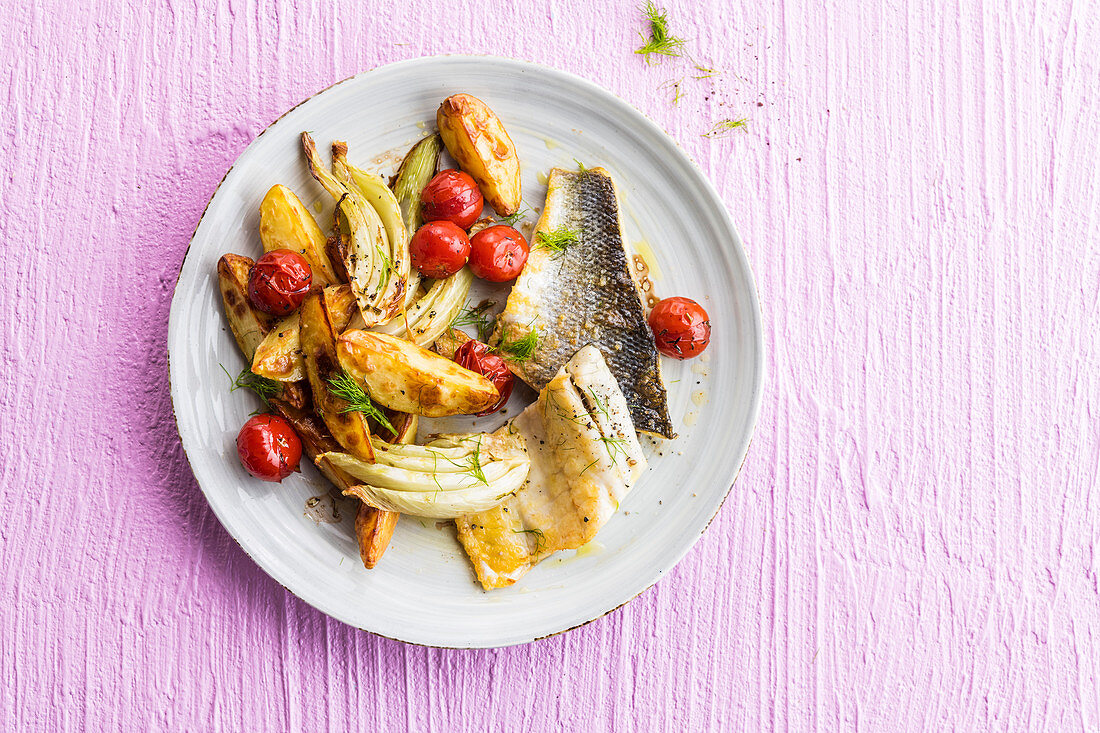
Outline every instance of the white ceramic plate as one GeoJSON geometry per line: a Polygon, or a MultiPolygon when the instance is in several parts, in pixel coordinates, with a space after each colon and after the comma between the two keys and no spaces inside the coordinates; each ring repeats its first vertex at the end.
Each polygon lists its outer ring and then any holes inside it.
{"type": "MultiPolygon", "coordinates": [[[[171,392],[182,442],[197,480],[221,522],[247,553],[278,582],[317,609],[356,627],[408,642],[449,647],[493,647],[527,642],[584,624],[622,605],[653,584],[692,547],[721,506],[744,459],[759,411],[763,371],[761,321],[753,280],[738,236],[714,188],[660,129],[629,105],[596,85],[564,72],[510,60],[447,56],[403,62],[369,71],[325,90],[286,113],[247,148],[219,186],[196,229],[175,289],[169,327],[171,392]],[[219,255],[228,252],[259,256],[258,205],[271,184],[286,183],[309,204],[324,202],[318,221],[331,222],[331,204],[308,175],[300,152],[299,133],[309,129],[323,151],[334,138],[348,141],[352,161],[386,173],[396,160],[379,154],[405,150],[434,126],[434,113],[441,99],[460,90],[484,99],[501,117],[516,144],[522,163],[525,201],[541,208],[546,173],[552,166],[603,165],[615,177],[622,195],[627,238],[652,262],[657,295],[686,295],[702,302],[712,318],[713,337],[704,361],[663,361],[673,417],[680,438],[651,450],[651,466],[595,541],[579,552],[563,552],[539,565],[512,588],[482,592],[450,526],[403,516],[383,561],[371,572],[360,565],[348,507],[342,522],[319,523],[304,509],[308,498],[325,493],[328,486],[310,467],[279,485],[253,480],[241,467],[235,455],[235,434],[258,402],[243,390],[230,394],[220,364],[235,374],[244,362],[225,323],[214,274],[219,255]]],[[[532,393],[519,389],[508,409],[512,415],[532,393]]],[[[501,419],[478,426],[492,429],[501,419]]]]}

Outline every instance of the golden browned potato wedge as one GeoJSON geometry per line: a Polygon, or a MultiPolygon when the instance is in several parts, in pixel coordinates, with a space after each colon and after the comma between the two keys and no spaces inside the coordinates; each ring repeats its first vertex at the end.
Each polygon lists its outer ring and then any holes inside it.
{"type": "Polygon", "coordinates": [[[253,307],[250,303],[247,294],[249,273],[254,262],[251,258],[227,253],[219,259],[217,266],[218,281],[223,303],[232,333],[246,359],[251,361],[259,345],[273,325],[274,318],[253,307]]]}
{"type": "MultiPolygon", "coordinates": [[[[297,311],[278,322],[266,335],[256,349],[251,368],[253,373],[279,382],[295,382],[306,378],[300,345],[300,317],[297,311]]],[[[328,286],[323,290],[325,303],[333,329],[337,334],[346,329],[353,316],[357,314],[357,303],[349,285],[328,286]]]]}
{"type": "Polygon", "coordinates": [[[360,503],[355,521],[355,532],[362,562],[367,569],[373,569],[379,561],[387,548],[400,515],[399,513],[377,509],[364,503],[360,503]]]}
{"type": "Polygon", "coordinates": [[[366,386],[372,400],[390,409],[431,417],[475,413],[490,407],[500,396],[490,380],[414,343],[385,334],[352,329],[340,335],[337,340],[337,356],[340,364],[352,377],[366,386]]]}
{"type": "Polygon", "coordinates": [[[496,114],[481,99],[465,94],[456,94],[445,99],[437,111],[437,126],[446,148],[462,169],[471,175],[478,184],[485,199],[499,215],[508,216],[518,211],[521,201],[520,166],[515,146],[496,114]]]}
{"type": "Polygon", "coordinates": [[[322,418],[334,438],[350,453],[365,461],[373,462],[374,458],[368,427],[362,414],[358,412],[344,412],[349,403],[333,394],[328,381],[340,374],[341,369],[337,357],[334,331],[321,293],[316,292],[308,295],[299,310],[300,318],[300,342],[305,370],[313,395],[314,408],[322,418]]]}
{"type": "Polygon", "coordinates": [[[260,206],[260,236],[265,252],[277,249],[289,249],[299,253],[306,259],[312,269],[314,286],[325,286],[338,282],[326,248],[326,238],[312,215],[293,191],[282,185],[275,185],[267,193],[260,206]]]}
{"type": "Polygon", "coordinates": [[[334,330],[338,333],[346,329],[348,324],[357,312],[357,301],[350,285],[341,285],[324,288],[325,305],[332,322],[334,330]]]}
{"type": "Polygon", "coordinates": [[[260,376],[280,382],[296,382],[306,378],[300,348],[300,330],[299,315],[297,311],[277,322],[257,347],[251,365],[251,371],[260,376]]]}

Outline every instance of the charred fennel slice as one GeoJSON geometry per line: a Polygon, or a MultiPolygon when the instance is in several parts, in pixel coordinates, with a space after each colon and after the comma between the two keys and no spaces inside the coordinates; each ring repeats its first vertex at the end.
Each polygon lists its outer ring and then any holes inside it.
{"type": "Polygon", "coordinates": [[[503,428],[495,433],[445,437],[424,445],[392,445],[373,440],[376,462],[369,463],[344,453],[334,452],[322,454],[317,460],[326,460],[363,483],[344,492],[380,509],[429,518],[448,519],[489,509],[499,504],[519,489],[527,478],[530,462],[520,437],[503,428]]]}
{"type": "MultiPolygon", "coordinates": [[[[349,276],[350,283],[366,325],[373,326],[392,319],[402,309],[407,283],[407,244],[401,257],[405,262],[405,277],[395,266],[394,250],[380,215],[352,181],[349,174],[342,181],[325,167],[309,134],[302,132],[302,141],[310,173],[337,202],[337,208],[347,225],[350,239],[344,264],[349,276]]],[[[348,174],[346,167],[338,165],[337,169],[343,174],[348,174]]]]}

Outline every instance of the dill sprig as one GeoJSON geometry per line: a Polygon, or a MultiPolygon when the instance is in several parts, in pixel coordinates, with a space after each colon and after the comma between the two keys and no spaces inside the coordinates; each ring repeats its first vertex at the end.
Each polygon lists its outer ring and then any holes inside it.
{"type": "Polygon", "coordinates": [[[333,395],[342,399],[348,403],[347,407],[341,410],[341,414],[352,412],[359,412],[374,420],[393,434],[398,435],[397,431],[387,419],[382,411],[375,406],[367,393],[353,377],[346,370],[328,380],[329,388],[333,395]]]}
{"type": "Polygon", "coordinates": [[[692,76],[693,79],[700,80],[711,78],[718,76],[721,72],[715,68],[705,67],[698,64],[694,64],[694,68],[701,74],[692,76]]]}
{"type": "Polygon", "coordinates": [[[525,335],[517,339],[508,340],[506,330],[497,351],[507,356],[511,361],[520,362],[530,359],[538,348],[539,336],[537,329],[532,328],[525,335]]]}
{"type": "Polygon", "coordinates": [[[535,552],[536,554],[540,552],[544,544],[545,536],[542,530],[535,528],[530,529],[520,530],[513,530],[514,533],[521,534],[534,534],[536,541],[536,547],[535,552]]]}
{"type": "MultiPolygon", "coordinates": [[[[603,435],[603,431],[597,425],[597,428],[600,433],[600,438],[608,452],[609,457],[614,462],[617,455],[621,452],[623,456],[627,455],[625,445],[626,441],[621,438],[610,437],[603,435]]],[[[606,403],[601,401],[594,389],[590,387],[587,392],[593,411],[602,415],[608,424],[612,423],[610,412],[606,403]]]]}
{"type": "Polygon", "coordinates": [[[218,363],[231,382],[230,393],[242,388],[253,391],[263,402],[266,408],[271,409],[270,398],[274,397],[281,393],[282,387],[280,383],[253,373],[247,366],[234,378],[222,364],[218,363]]]}
{"type": "Polygon", "coordinates": [[[576,244],[579,240],[579,232],[563,227],[549,231],[539,231],[536,235],[534,249],[544,248],[550,250],[552,254],[559,254],[563,252],[568,248],[576,244]]]}
{"type": "Polygon", "coordinates": [[[485,342],[491,333],[495,324],[495,318],[486,312],[496,306],[496,302],[486,300],[478,305],[460,310],[450,324],[450,328],[453,329],[465,326],[470,326],[476,328],[478,340],[485,342]]]}
{"type": "Polygon", "coordinates": [[[659,9],[651,0],[647,1],[641,9],[649,25],[649,36],[641,34],[644,44],[634,52],[642,55],[647,63],[653,63],[653,55],[662,56],[677,57],[681,55],[685,40],[669,34],[667,14],[663,9],[659,9]]]}
{"type": "Polygon", "coordinates": [[[672,106],[678,106],[679,103],[683,95],[681,86],[685,78],[682,77],[678,79],[671,79],[662,84],[657,88],[662,89],[671,89],[673,93],[673,98],[671,102],[672,106]]]}
{"type": "MultiPolygon", "coordinates": [[[[462,469],[483,484],[489,485],[481,460],[480,454],[482,437],[478,436],[475,449],[467,458],[465,462],[443,456],[444,460],[462,469]]],[[[435,454],[438,462],[438,454],[435,454]]],[[[436,482],[438,486],[438,480],[436,482]]]]}
{"type": "Polygon", "coordinates": [[[579,173],[583,176],[587,176],[590,170],[578,159],[574,157],[574,161],[578,168],[579,173]]]}
{"type": "Polygon", "coordinates": [[[531,209],[525,205],[523,207],[511,215],[500,217],[498,223],[502,223],[514,227],[517,222],[524,218],[527,214],[531,213],[531,209]]]}
{"type": "Polygon", "coordinates": [[[740,118],[738,119],[727,119],[716,122],[709,131],[701,135],[704,137],[717,137],[726,135],[738,129],[747,130],[747,118],[740,118]]]}

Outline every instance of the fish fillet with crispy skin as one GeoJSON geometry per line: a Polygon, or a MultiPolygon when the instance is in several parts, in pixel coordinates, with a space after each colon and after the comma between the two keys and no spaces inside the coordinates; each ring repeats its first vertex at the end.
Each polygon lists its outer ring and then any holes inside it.
{"type": "Polygon", "coordinates": [[[669,438],[675,437],[668,410],[666,390],[661,377],[659,356],[625,247],[617,193],[611,177],[601,167],[575,172],[555,168],[550,173],[545,207],[531,240],[532,249],[528,260],[509,297],[496,336],[507,344],[536,329],[539,337],[533,353],[522,359],[508,359],[512,372],[536,389],[542,389],[579,348],[590,343],[598,346],[625,396],[636,430],[669,438]],[[542,233],[555,233],[572,241],[565,248],[555,249],[540,243],[542,233]]]}

